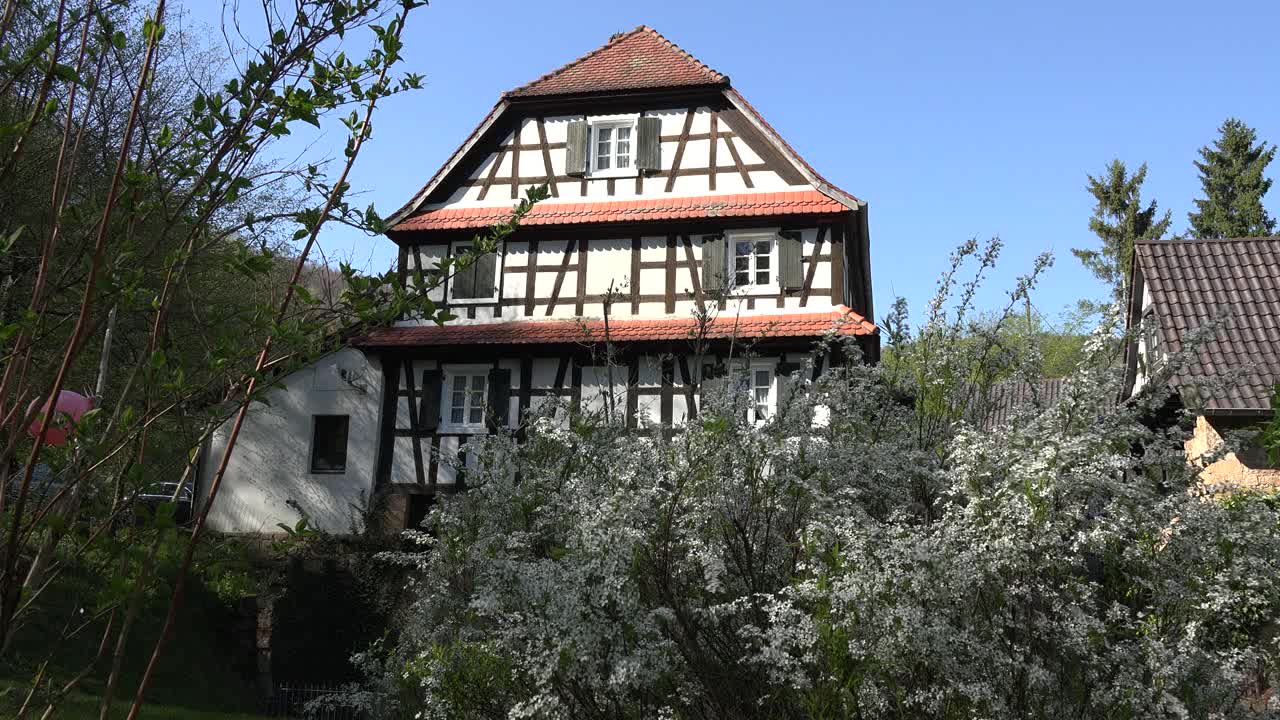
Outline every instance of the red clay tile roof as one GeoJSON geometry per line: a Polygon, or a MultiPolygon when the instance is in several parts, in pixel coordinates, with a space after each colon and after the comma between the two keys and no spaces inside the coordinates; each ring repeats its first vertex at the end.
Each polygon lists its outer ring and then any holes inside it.
{"type": "MultiPolygon", "coordinates": [[[[817,190],[739,194],[592,202],[540,202],[521,220],[523,226],[655,221],[660,220],[808,214],[825,214],[845,212],[848,208],[817,190]]],[[[489,207],[450,207],[427,211],[409,218],[394,226],[392,231],[404,231],[485,228],[510,217],[511,206],[502,205],[489,207]]]]}
{"type": "Polygon", "coordinates": [[[641,25],[633,30],[616,35],[605,45],[525,85],[507,92],[503,97],[524,97],[573,94],[640,89],[724,85],[729,79],[705,65],[651,28],[641,25]]]}
{"type": "MultiPolygon", "coordinates": [[[[383,328],[351,341],[357,347],[404,347],[458,345],[560,344],[605,341],[603,320],[564,320],[496,322],[477,324],[454,324],[383,328]]],[[[845,306],[839,306],[832,312],[738,316],[720,316],[713,319],[708,327],[706,337],[710,339],[739,338],[819,337],[831,331],[844,335],[869,335],[876,332],[876,326],[845,306]]],[[[697,323],[693,318],[666,318],[662,319],[622,319],[609,321],[609,339],[614,342],[666,341],[690,340],[696,335],[697,323]]]]}
{"type": "Polygon", "coordinates": [[[1152,296],[1161,339],[1169,353],[1181,350],[1183,334],[1209,323],[1221,307],[1229,313],[1222,327],[1172,379],[1174,385],[1199,378],[1219,376],[1236,369],[1247,369],[1247,379],[1218,396],[1205,399],[1205,411],[1267,411],[1273,386],[1280,381],[1280,237],[1209,240],[1140,242],[1135,247],[1136,263],[1152,296]]]}

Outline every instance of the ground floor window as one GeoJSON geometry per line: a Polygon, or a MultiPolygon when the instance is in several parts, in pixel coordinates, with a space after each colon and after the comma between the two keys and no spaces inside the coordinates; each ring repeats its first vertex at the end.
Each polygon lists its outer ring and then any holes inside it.
{"type": "Polygon", "coordinates": [[[484,430],[488,388],[488,368],[484,366],[454,366],[445,368],[441,424],[445,429],[456,432],[472,432],[484,430]]]}
{"type": "Polygon", "coordinates": [[[739,389],[747,398],[746,414],[748,422],[757,424],[762,423],[772,417],[776,407],[776,384],[775,369],[772,363],[754,362],[742,369],[737,379],[739,389]]]}
{"type": "Polygon", "coordinates": [[[349,415],[315,415],[313,421],[313,433],[311,459],[311,472],[319,474],[336,474],[345,472],[349,423],[349,415]]]}

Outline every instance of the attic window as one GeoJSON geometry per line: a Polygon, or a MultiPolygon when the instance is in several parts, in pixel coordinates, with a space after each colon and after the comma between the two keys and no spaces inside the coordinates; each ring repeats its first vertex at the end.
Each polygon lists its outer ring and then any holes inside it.
{"type": "Polygon", "coordinates": [[[569,176],[598,178],[627,177],[661,170],[660,147],[661,120],[657,117],[630,115],[610,115],[570,121],[566,129],[566,171],[569,176]]]}
{"type": "Polygon", "coordinates": [[[1159,368],[1163,359],[1164,349],[1161,343],[1158,319],[1154,311],[1154,307],[1149,307],[1144,311],[1141,322],[1141,329],[1143,345],[1143,352],[1141,357],[1143,361],[1146,374],[1154,374],[1159,368]]]}
{"type": "Polygon", "coordinates": [[[616,121],[596,122],[591,124],[591,172],[593,176],[627,175],[635,174],[633,161],[635,126],[634,120],[616,121]]]}

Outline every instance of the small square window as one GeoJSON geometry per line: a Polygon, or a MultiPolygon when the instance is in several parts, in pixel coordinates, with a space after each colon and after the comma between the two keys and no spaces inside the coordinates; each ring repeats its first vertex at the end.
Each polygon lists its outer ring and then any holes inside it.
{"type": "Polygon", "coordinates": [[[487,372],[480,369],[456,369],[448,371],[445,382],[444,395],[445,402],[442,412],[444,424],[452,429],[469,431],[484,428],[487,402],[488,380],[487,372]]]}
{"type": "Polygon", "coordinates": [[[772,238],[757,238],[745,237],[732,242],[732,268],[733,285],[738,288],[751,287],[769,287],[775,285],[773,255],[775,244],[772,238]]]}
{"type": "Polygon", "coordinates": [[[349,424],[349,415],[315,415],[313,425],[313,435],[311,459],[311,472],[318,474],[340,474],[345,472],[347,456],[347,447],[349,424]]]}
{"type": "Polygon", "coordinates": [[[589,144],[591,151],[590,174],[598,176],[624,176],[632,173],[634,165],[633,149],[634,121],[629,120],[597,122],[591,125],[592,138],[589,144]]]}

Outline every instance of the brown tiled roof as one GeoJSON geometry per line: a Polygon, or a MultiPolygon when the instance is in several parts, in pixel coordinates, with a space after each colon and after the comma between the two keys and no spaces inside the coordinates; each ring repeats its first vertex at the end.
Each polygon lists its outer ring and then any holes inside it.
{"type": "Polygon", "coordinates": [[[522,97],[578,94],[610,91],[720,85],[727,84],[728,78],[705,65],[651,28],[643,25],[632,30],[616,35],[605,45],[527,84],[506,92],[504,97],[522,97]]]}
{"type": "Polygon", "coordinates": [[[970,413],[971,420],[986,431],[1015,420],[1020,413],[1032,407],[1042,409],[1053,404],[1061,393],[1066,381],[1062,379],[1052,378],[1044,378],[1036,380],[1012,380],[995,383],[985,396],[976,398],[970,413]]]}
{"type": "Polygon", "coordinates": [[[1216,396],[1204,399],[1205,411],[1266,411],[1273,386],[1280,381],[1280,237],[1239,239],[1141,242],[1136,246],[1136,261],[1154,302],[1162,342],[1169,353],[1181,350],[1183,335],[1213,320],[1220,307],[1226,309],[1228,318],[1212,339],[1200,348],[1195,358],[1173,378],[1173,383],[1218,376],[1247,367],[1248,378],[1216,396]]]}
{"type": "MultiPolygon", "coordinates": [[[[466,345],[559,344],[605,341],[603,320],[565,320],[523,321],[390,327],[374,331],[351,342],[358,347],[402,347],[466,345]]],[[[826,312],[740,316],[719,316],[710,321],[704,337],[708,339],[741,338],[820,337],[831,331],[844,335],[869,335],[876,332],[876,326],[845,306],[838,306],[835,310],[826,312]]],[[[622,319],[610,321],[608,337],[613,342],[675,341],[694,339],[699,326],[694,318],[665,318],[661,319],[622,319]]]]}
{"type": "MultiPolygon", "coordinates": [[[[563,225],[755,216],[760,215],[824,214],[845,212],[849,208],[817,191],[789,191],[685,197],[664,197],[617,201],[569,202],[544,201],[534,206],[521,221],[521,225],[563,225]]],[[[409,218],[393,227],[395,231],[483,228],[510,218],[512,206],[503,205],[486,207],[448,207],[424,212],[409,218]]]]}

